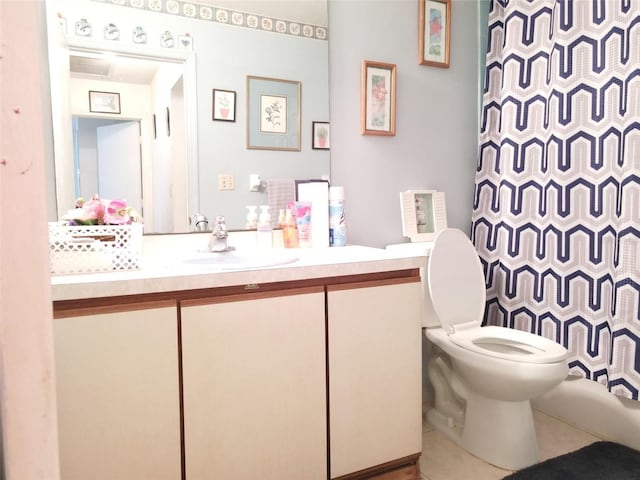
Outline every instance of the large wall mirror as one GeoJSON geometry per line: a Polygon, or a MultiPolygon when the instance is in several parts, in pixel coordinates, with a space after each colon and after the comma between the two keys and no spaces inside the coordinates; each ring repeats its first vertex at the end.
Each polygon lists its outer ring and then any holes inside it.
{"type": "Polygon", "coordinates": [[[224,214],[231,229],[244,229],[247,205],[267,204],[267,192],[250,190],[250,176],[258,175],[261,180],[327,178],[330,170],[329,150],[312,148],[312,122],[329,122],[327,0],[284,1],[272,0],[200,0],[192,2],[176,0],[47,0],[47,13],[54,145],[54,181],[50,182],[51,221],[62,217],[79,195],[86,198],[96,193],[106,198],[123,197],[143,213],[146,233],[177,233],[191,230],[190,220],[197,212],[211,218],[224,214]],[[259,77],[300,82],[299,119],[300,149],[248,148],[247,77],[259,77]],[[227,118],[213,117],[214,90],[232,93],[233,115],[227,118]],[[220,178],[233,178],[232,189],[221,189],[220,178]]]}

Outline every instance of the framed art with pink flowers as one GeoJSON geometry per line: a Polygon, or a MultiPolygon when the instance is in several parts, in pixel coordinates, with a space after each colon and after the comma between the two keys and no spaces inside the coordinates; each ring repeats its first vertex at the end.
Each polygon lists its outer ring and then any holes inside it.
{"type": "Polygon", "coordinates": [[[451,0],[419,0],[420,4],[419,37],[419,64],[444,68],[448,68],[450,63],[450,41],[451,19],[451,0]]]}
{"type": "Polygon", "coordinates": [[[365,60],[362,64],[361,109],[361,135],[379,135],[394,136],[396,125],[395,99],[396,95],[396,64],[374,62],[365,60]]]}

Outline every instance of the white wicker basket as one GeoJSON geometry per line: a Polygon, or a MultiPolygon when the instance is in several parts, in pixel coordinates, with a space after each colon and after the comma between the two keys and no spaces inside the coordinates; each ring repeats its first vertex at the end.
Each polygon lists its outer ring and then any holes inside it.
{"type": "Polygon", "coordinates": [[[49,228],[50,265],[51,273],[59,274],[89,273],[128,270],[140,269],[140,257],[142,249],[142,240],[143,226],[140,222],[128,225],[72,226],[51,222],[49,228]]]}

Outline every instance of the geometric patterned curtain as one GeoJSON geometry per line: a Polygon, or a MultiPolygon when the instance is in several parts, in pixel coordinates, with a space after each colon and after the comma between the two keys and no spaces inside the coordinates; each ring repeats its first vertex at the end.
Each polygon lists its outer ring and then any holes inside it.
{"type": "Polygon", "coordinates": [[[484,267],[487,284],[485,323],[524,330],[558,341],[570,351],[569,372],[601,383],[614,394],[638,400],[640,385],[640,0],[493,0],[489,17],[489,35],[478,166],[477,167],[471,236],[484,267]]]}

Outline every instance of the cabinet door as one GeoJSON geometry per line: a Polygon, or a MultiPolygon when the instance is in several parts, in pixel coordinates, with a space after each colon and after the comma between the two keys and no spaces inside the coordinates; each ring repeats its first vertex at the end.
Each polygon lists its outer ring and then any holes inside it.
{"type": "Polygon", "coordinates": [[[328,332],[330,441],[331,479],[421,452],[421,332],[420,315],[421,301],[420,282],[394,284],[395,281],[372,282],[369,286],[358,284],[328,287],[328,332]]]}
{"type": "Polygon", "coordinates": [[[62,480],[106,480],[125,479],[148,480],[179,480],[181,475],[180,454],[180,427],[177,327],[177,310],[175,302],[164,302],[160,308],[157,303],[137,305],[138,310],[73,316],[54,319],[56,378],[60,448],[61,476],[62,480]]]}
{"type": "Polygon", "coordinates": [[[326,424],[325,310],[323,289],[315,288],[277,292],[262,298],[240,296],[209,300],[219,302],[205,305],[183,302],[181,309],[186,479],[191,480],[211,479],[246,480],[326,479],[327,462],[326,424]]]}

